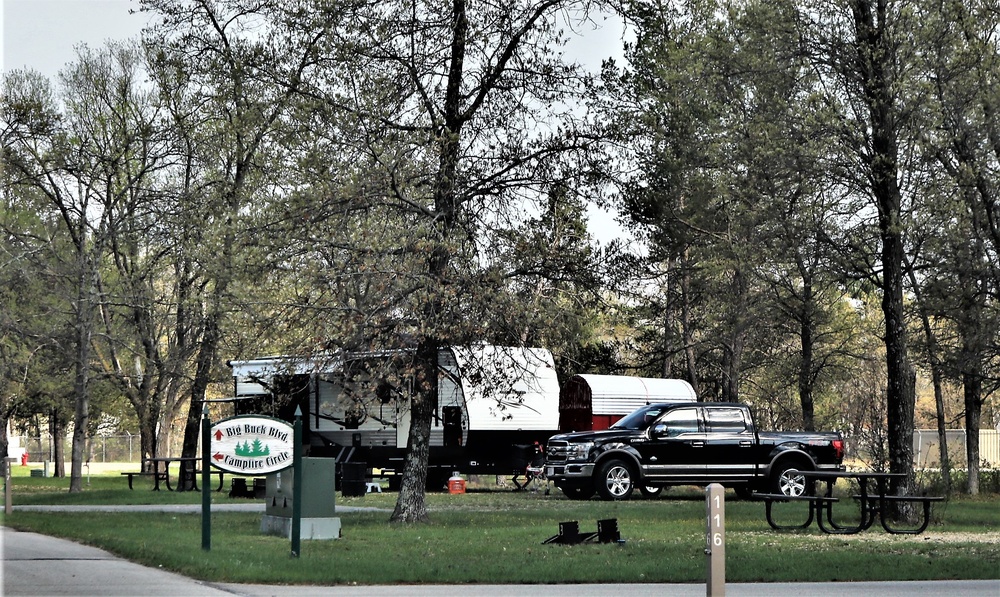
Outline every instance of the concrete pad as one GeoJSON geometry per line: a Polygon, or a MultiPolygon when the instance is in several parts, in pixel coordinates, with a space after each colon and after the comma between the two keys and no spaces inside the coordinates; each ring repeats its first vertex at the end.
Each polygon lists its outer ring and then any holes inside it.
{"type": "Polygon", "coordinates": [[[142,566],[117,557],[103,550],[52,537],[13,530],[2,527],[3,566],[0,570],[3,596],[133,596],[137,595],[158,596],[232,596],[231,592],[209,586],[201,582],[161,570],[142,566]]]}

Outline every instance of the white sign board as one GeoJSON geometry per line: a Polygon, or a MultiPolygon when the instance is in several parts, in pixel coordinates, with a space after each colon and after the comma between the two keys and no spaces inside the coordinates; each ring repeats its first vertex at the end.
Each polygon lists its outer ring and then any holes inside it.
{"type": "Polygon", "coordinates": [[[293,463],[294,430],[291,424],[276,418],[257,416],[239,416],[216,422],[211,429],[211,454],[212,464],[216,467],[232,473],[246,475],[262,475],[276,472],[291,467],[293,463]]]}

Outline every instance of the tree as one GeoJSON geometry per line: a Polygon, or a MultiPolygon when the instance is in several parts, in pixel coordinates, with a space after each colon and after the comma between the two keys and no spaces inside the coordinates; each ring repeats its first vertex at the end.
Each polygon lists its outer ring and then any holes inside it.
{"type": "MultiPolygon", "coordinates": [[[[958,336],[951,365],[956,379],[963,383],[970,495],[978,493],[980,456],[978,442],[984,400],[996,387],[996,368],[998,316],[997,258],[1000,246],[1000,199],[995,182],[1000,165],[1000,141],[997,118],[1000,87],[995,71],[1000,62],[996,37],[997,13],[982,2],[919,3],[924,12],[923,34],[933,51],[921,53],[916,66],[933,90],[922,115],[926,120],[918,146],[928,166],[936,173],[931,179],[937,201],[929,205],[927,219],[933,222],[941,240],[927,239],[929,254],[921,257],[928,301],[938,306],[934,313],[951,321],[958,336]],[[940,280],[947,279],[953,284],[946,292],[940,280]]],[[[944,364],[935,343],[927,342],[936,376],[941,377],[944,364]]]]}
{"type": "Polygon", "coordinates": [[[795,13],[789,3],[752,3],[738,6],[713,2],[696,2],[670,6],[652,2],[630,3],[628,16],[638,30],[637,43],[629,48],[629,69],[606,68],[606,81],[615,100],[606,110],[618,123],[618,141],[629,149],[623,165],[639,170],[622,172],[622,208],[649,243],[649,276],[658,276],[662,296],[642,297],[652,312],[644,327],[663,338],[655,344],[666,371],[682,369],[701,395],[737,401],[749,372],[763,366],[780,340],[781,324],[767,308],[769,291],[776,284],[793,287],[814,255],[797,255],[780,241],[792,226],[799,234],[814,234],[805,229],[815,184],[807,161],[815,150],[799,110],[808,96],[811,78],[797,50],[797,39],[791,34],[795,13]]]}
{"type": "Polygon", "coordinates": [[[906,65],[912,58],[908,34],[913,24],[901,4],[889,1],[847,0],[811,3],[802,7],[803,36],[808,40],[813,65],[829,89],[823,101],[839,110],[842,124],[836,150],[844,161],[838,171],[844,192],[867,198],[877,224],[878,284],[881,291],[885,331],[889,457],[890,471],[910,475],[905,482],[894,484],[893,490],[912,485],[914,394],[914,372],[907,351],[907,327],[904,308],[905,207],[900,172],[903,167],[900,148],[912,138],[912,122],[905,107],[912,91],[903,75],[906,65]]]}
{"type": "Polygon", "coordinates": [[[81,491],[82,467],[90,410],[90,358],[99,261],[104,247],[108,212],[104,209],[115,193],[115,148],[109,147],[119,139],[108,128],[114,120],[100,110],[109,107],[94,98],[93,76],[100,70],[95,62],[81,62],[65,74],[66,87],[71,96],[66,100],[65,121],[61,119],[47,82],[36,73],[16,71],[6,78],[5,129],[3,134],[8,167],[12,170],[14,183],[38,192],[61,225],[72,251],[71,287],[76,295],[69,299],[72,311],[75,414],[70,492],[81,491]]]}
{"type": "MultiPolygon", "coordinates": [[[[189,298],[205,305],[198,324],[200,328],[182,454],[196,456],[199,422],[208,386],[215,379],[228,316],[234,307],[234,282],[244,268],[242,246],[252,241],[252,232],[244,227],[246,211],[260,191],[276,181],[268,181],[264,165],[302,75],[315,59],[314,43],[288,44],[269,18],[276,9],[272,3],[196,2],[185,0],[143,0],[142,9],[159,12],[164,18],[146,33],[148,45],[161,51],[159,62],[177,75],[160,83],[181,83],[190,87],[194,109],[184,117],[192,119],[207,133],[197,145],[198,180],[192,180],[187,170],[181,190],[188,216],[208,228],[197,237],[202,249],[196,261],[202,282],[193,285],[187,261],[180,261],[180,282],[188,292],[201,287],[204,295],[189,298]],[[288,87],[280,87],[268,82],[278,76],[288,87]]],[[[184,142],[193,142],[191,126],[182,128],[184,142]]],[[[167,89],[167,93],[178,94],[178,89],[167,89]]]]}
{"type": "Polygon", "coordinates": [[[336,247],[345,260],[367,265],[339,290],[378,289],[373,302],[358,303],[349,295],[331,293],[326,315],[340,311],[339,332],[328,336],[337,347],[348,343],[382,349],[408,344],[413,345],[411,421],[401,489],[392,520],[403,523],[427,520],[424,498],[431,418],[437,398],[439,347],[481,342],[492,323],[506,317],[517,322],[524,313],[493,310],[507,283],[488,251],[498,229],[521,224],[524,213],[542,213],[547,192],[560,180],[579,181],[557,166],[586,148],[586,131],[567,103],[587,80],[552,51],[559,39],[558,16],[585,19],[587,2],[512,0],[482,6],[456,0],[445,5],[435,2],[362,2],[347,6],[318,3],[309,11],[290,10],[288,22],[300,25],[300,38],[311,39],[328,27],[320,73],[301,86],[301,94],[338,134],[330,147],[357,160],[373,184],[347,171],[336,189],[350,194],[323,192],[333,185],[317,185],[314,192],[325,200],[305,202],[327,222],[337,213],[345,221],[377,217],[390,225],[407,225],[386,231],[384,223],[367,230],[365,238],[347,235],[314,246],[336,247]]]}

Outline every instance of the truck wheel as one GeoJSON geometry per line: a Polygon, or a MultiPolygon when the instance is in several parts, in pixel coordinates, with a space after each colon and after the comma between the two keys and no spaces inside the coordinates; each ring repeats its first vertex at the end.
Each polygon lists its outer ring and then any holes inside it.
{"type": "Polygon", "coordinates": [[[662,492],[663,488],[659,487],[647,486],[643,485],[639,487],[639,488],[642,495],[647,498],[654,498],[658,496],[662,492]]]}
{"type": "Polygon", "coordinates": [[[629,499],[635,487],[635,476],[628,464],[621,460],[613,459],[601,464],[598,468],[596,479],[596,489],[604,500],[625,500],[629,499]]]}
{"type": "Polygon", "coordinates": [[[806,481],[804,476],[799,473],[797,469],[802,467],[794,463],[782,463],[776,468],[771,477],[772,492],[795,497],[804,495],[806,490],[806,481]]]}
{"type": "Polygon", "coordinates": [[[570,500],[587,500],[594,495],[594,489],[591,487],[562,487],[561,490],[570,500]]]}

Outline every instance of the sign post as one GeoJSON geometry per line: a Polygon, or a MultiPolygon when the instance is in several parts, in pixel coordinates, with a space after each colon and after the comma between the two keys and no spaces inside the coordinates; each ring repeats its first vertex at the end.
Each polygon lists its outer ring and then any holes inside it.
{"type": "Polygon", "coordinates": [[[707,544],[705,551],[707,559],[707,572],[706,591],[707,597],[724,597],[725,593],[725,508],[724,487],[716,482],[708,486],[706,492],[707,522],[706,538],[707,544]]]}
{"type": "Polygon", "coordinates": [[[297,558],[300,554],[301,530],[302,496],[303,491],[302,478],[302,444],[301,437],[302,433],[301,408],[297,405],[295,413],[294,423],[293,470],[293,484],[294,488],[292,524],[291,531],[291,556],[297,558]]]}
{"type": "Polygon", "coordinates": [[[3,463],[4,467],[4,491],[5,513],[7,515],[11,515],[13,511],[12,506],[12,493],[11,472],[10,468],[15,460],[7,457],[3,463]]]}
{"type": "Polygon", "coordinates": [[[209,552],[211,548],[211,497],[209,492],[211,480],[211,462],[210,458],[211,450],[211,423],[209,417],[208,404],[203,404],[201,429],[202,459],[201,465],[202,469],[202,549],[209,552]]]}

